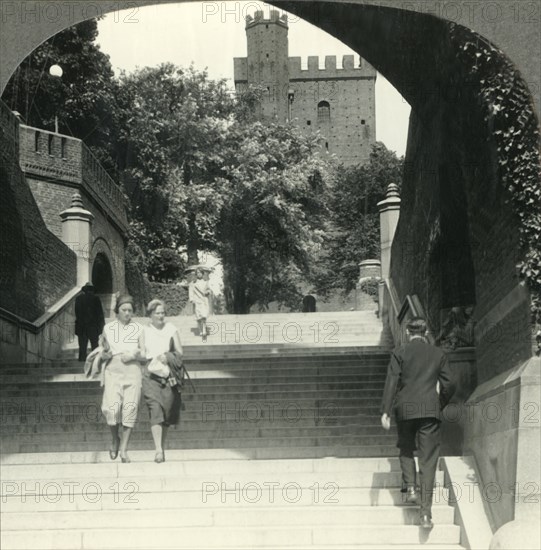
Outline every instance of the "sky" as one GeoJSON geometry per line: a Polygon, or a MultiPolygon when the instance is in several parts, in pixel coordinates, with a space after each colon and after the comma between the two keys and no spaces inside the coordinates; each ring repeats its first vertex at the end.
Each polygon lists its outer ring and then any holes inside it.
{"type": "MultiPolygon", "coordinates": [[[[118,75],[122,69],[131,73],[136,67],[155,66],[168,61],[181,66],[188,66],[193,62],[195,68],[201,70],[207,68],[210,78],[226,78],[233,90],[233,57],[246,57],[245,16],[260,8],[267,17],[271,7],[261,2],[250,1],[246,2],[205,2],[159,5],[135,8],[110,13],[99,21],[99,35],[97,40],[103,52],[109,55],[114,69],[118,75]]],[[[399,155],[405,154],[410,106],[383,76],[379,74],[376,81],[376,138],[399,155]]],[[[335,38],[295,16],[289,13],[289,57],[301,56],[305,68],[308,55],[319,55],[322,68],[325,55],[335,55],[340,68],[342,55],[357,54],[335,38]]]]}

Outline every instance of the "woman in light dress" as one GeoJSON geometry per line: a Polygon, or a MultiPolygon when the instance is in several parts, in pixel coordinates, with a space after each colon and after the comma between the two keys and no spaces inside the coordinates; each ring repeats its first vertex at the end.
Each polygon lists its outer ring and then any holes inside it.
{"type": "MultiPolygon", "coordinates": [[[[143,395],[150,414],[151,430],[156,451],[155,462],[161,463],[165,461],[164,449],[168,426],[178,424],[181,404],[181,396],[176,386],[176,382],[172,376],[164,377],[148,372],[148,364],[143,370],[143,395]]],[[[144,328],[145,335],[144,339],[147,359],[157,358],[163,363],[167,363],[167,354],[174,351],[182,355],[182,349],[179,332],[173,324],[165,321],[165,305],[163,301],[156,299],[150,302],[147,307],[147,313],[150,317],[150,324],[144,328]]]]}
{"type": "Polygon", "coordinates": [[[208,281],[204,279],[203,272],[199,267],[195,271],[195,275],[196,279],[189,284],[189,301],[195,305],[195,315],[199,328],[203,343],[207,341],[207,328],[206,323],[209,313],[209,297],[211,293],[210,287],[208,281]]]}
{"type": "Polygon", "coordinates": [[[112,437],[112,445],[109,452],[113,461],[119,454],[123,463],[130,462],[127,452],[128,442],[137,417],[142,385],[141,364],[144,360],[143,350],[145,350],[143,326],[132,320],[134,309],[134,300],[130,295],[119,296],[115,307],[116,319],[106,324],[101,337],[101,344],[105,351],[103,358],[109,360],[103,373],[104,389],[102,404],[102,411],[110,428],[112,437]],[[120,435],[120,425],[124,426],[120,435]]]}

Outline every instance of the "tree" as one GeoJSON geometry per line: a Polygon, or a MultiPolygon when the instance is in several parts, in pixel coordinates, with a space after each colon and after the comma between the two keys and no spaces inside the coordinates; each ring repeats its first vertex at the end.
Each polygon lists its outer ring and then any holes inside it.
{"type": "Polygon", "coordinates": [[[1,98],[11,109],[19,112],[27,124],[54,131],[55,116],[58,117],[60,131],[83,140],[104,167],[116,178],[117,174],[117,132],[116,83],[108,56],[102,52],[95,41],[98,34],[97,19],[90,19],[60,32],[42,44],[21,63],[9,82],[1,98]],[[61,78],[49,75],[49,68],[56,63],[64,70],[61,78]]]}
{"type": "Polygon", "coordinates": [[[388,150],[382,142],[376,142],[373,147],[367,164],[349,167],[341,166],[337,172],[336,183],[332,189],[330,206],[331,217],[317,272],[314,276],[313,281],[319,293],[325,295],[335,289],[341,289],[346,294],[354,289],[359,273],[359,261],[380,256],[379,215],[377,203],[385,198],[386,189],[389,183],[395,183],[400,187],[402,181],[403,157],[398,158],[394,152],[388,150]]]}
{"type": "Polygon", "coordinates": [[[298,303],[301,296],[297,287],[305,274],[310,271],[317,248],[323,239],[324,219],[327,213],[325,205],[328,188],[332,179],[332,168],[319,152],[319,137],[306,136],[293,126],[241,120],[232,125],[229,132],[223,174],[217,179],[223,190],[223,206],[221,210],[217,234],[218,250],[223,263],[225,295],[228,311],[236,313],[248,313],[253,305],[258,304],[262,309],[275,300],[290,305],[298,303]]]}
{"type": "MultiPolygon", "coordinates": [[[[121,110],[122,131],[121,138],[125,161],[123,180],[132,204],[133,221],[143,224],[147,246],[143,245],[144,252],[152,256],[158,248],[178,250],[180,245],[186,244],[189,264],[198,264],[198,250],[214,248],[214,231],[220,204],[219,192],[215,194],[212,183],[221,166],[221,145],[224,141],[234,105],[224,80],[216,81],[208,79],[207,73],[197,71],[192,67],[185,70],[170,63],[154,68],[145,68],[121,77],[119,102],[121,110]]],[[[152,267],[155,263],[149,262],[150,276],[160,277],[152,267]]]]}

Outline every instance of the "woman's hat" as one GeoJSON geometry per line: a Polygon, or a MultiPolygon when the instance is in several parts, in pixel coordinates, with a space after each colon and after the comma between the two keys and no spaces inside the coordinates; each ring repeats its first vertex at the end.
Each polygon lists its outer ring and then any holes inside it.
{"type": "Polygon", "coordinates": [[[120,308],[120,306],[126,303],[130,303],[133,307],[134,303],[134,298],[130,295],[125,294],[127,295],[122,295],[118,297],[116,304],[116,309],[120,308]]]}

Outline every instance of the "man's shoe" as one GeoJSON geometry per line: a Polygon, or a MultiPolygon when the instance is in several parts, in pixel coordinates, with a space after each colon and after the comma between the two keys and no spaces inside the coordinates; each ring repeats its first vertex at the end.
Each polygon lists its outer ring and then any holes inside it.
{"type": "Polygon", "coordinates": [[[426,529],[432,529],[434,526],[430,516],[427,514],[421,514],[420,517],[420,524],[421,528],[426,529]]]}
{"type": "Polygon", "coordinates": [[[405,502],[409,504],[417,504],[419,499],[419,495],[415,488],[413,487],[408,487],[406,491],[405,502]]]}

